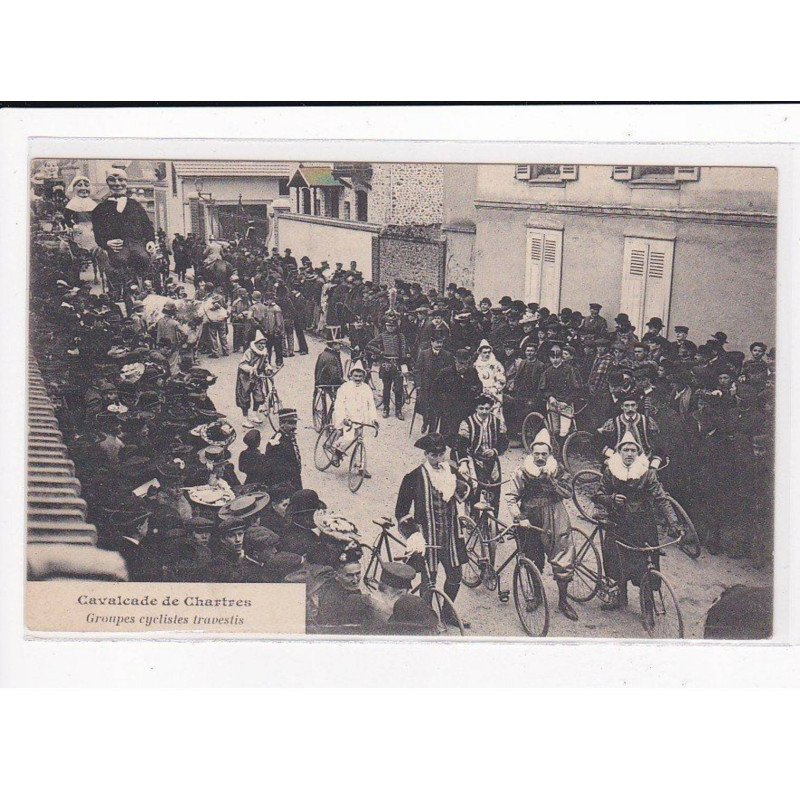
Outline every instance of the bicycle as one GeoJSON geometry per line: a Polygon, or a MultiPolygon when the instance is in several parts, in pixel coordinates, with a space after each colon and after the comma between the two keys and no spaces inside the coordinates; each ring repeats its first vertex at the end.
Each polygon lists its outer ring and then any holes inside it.
{"type": "MultiPolygon", "coordinates": [[[[395,525],[394,521],[387,517],[382,517],[372,522],[382,530],[372,546],[358,540],[368,557],[362,580],[367,587],[377,591],[380,581],[379,567],[384,563],[396,560],[392,552],[390,541],[405,549],[406,539],[393,535],[390,531],[395,525]]],[[[411,589],[411,593],[423,597],[429,595],[432,608],[437,615],[438,623],[437,629],[440,635],[447,634],[447,624],[443,619],[443,612],[446,607],[461,636],[466,636],[466,630],[452,600],[442,591],[436,588],[437,570],[431,571],[427,562],[427,558],[423,557],[419,583],[411,589]]],[[[426,545],[426,549],[439,549],[433,545],[426,545]]],[[[407,559],[401,558],[405,563],[407,559]]]]}
{"type": "Polygon", "coordinates": [[[315,385],[312,401],[312,425],[314,430],[319,433],[325,425],[330,424],[332,417],[336,393],[339,385],[315,385]]]}
{"type": "Polygon", "coordinates": [[[259,375],[255,377],[259,384],[261,392],[266,400],[259,406],[257,410],[265,415],[274,432],[279,431],[279,413],[283,406],[279,396],[274,378],[277,373],[283,368],[283,365],[272,368],[270,375],[259,375]]]}
{"type": "MultiPolygon", "coordinates": [[[[362,484],[367,471],[366,458],[366,448],[363,438],[363,428],[368,427],[374,429],[376,438],[378,434],[378,426],[371,423],[360,423],[344,420],[344,426],[356,428],[356,436],[341,455],[342,456],[351,451],[348,470],[348,486],[351,492],[356,493],[362,484]]],[[[319,433],[314,450],[314,462],[317,469],[321,471],[327,470],[333,462],[337,454],[334,450],[334,445],[340,434],[337,428],[331,424],[326,424],[319,433]]]]}
{"type": "MultiPolygon", "coordinates": [[[[683,638],[684,628],[681,609],[674,591],[668,581],[656,567],[652,557],[656,553],[661,553],[662,548],[674,545],[680,546],[686,537],[686,531],[694,532],[694,528],[685,512],[673,498],[668,497],[674,509],[683,513],[678,515],[682,532],[670,540],[662,541],[656,546],[638,546],[616,539],[614,544],[624,549],[647,554],[647,564],[640,582],[640,604],[642,611],[642,621],[646,631],[652,638],[683,638]],[[670,623],[675,636],[656,635],[656,617],[659,617],[659,629],[669,632],[668,623],[660,620],[668,616],[670,603],[674,608],[675,623],[670,623]],[[646,609],[649,596],[654,599],[646,609]]],[[[597,596],[601,603],[608,605],[616,601],[619,589],[615,581],[605,576],[601,554],[606,531],[610,524],[606,514],[593,505],[589,506],[585,499],[577,500],[581,495],[575,488],[575,479],[573,479],[573,497],[582,516],[593,523],[593,529],[590,535],[576,529],[580,540],[575,542],[576,546],[575,573],[570,587],[576,587],[582,594],[574,593],[568,595],[577,602],[587,602],[597,596]],[[599,539],[600,548],[594,543],[599,539]]],[[[589,469],[582,472],[594,472],[589,469]]]]}
{"type": "Polygon", "coordinates": [[[545,531],[529,524],[506,526],[500,522],[488,503],[478,502],[472,507],[478,514],[478,523],[466,515],[459,518],[463,529],[469,531],[467,538],[468,561],[462,571],[462,583],[469,588],[476,588],[482,584],[489,591],[497,591],[499,601],[507,604],[511,591],[501,589],[501,574],[514,561],[512,584],[516,610],[523,628],[528,635],[534,637],[545,637],[549,629],[549,606],[541,573],[536,564],[522,552],[522,529],[539,535],[545,531]],[[514,541],[515,549],[499,567],[494,567],[495,547],[505,541],[514,541]]]}
{"type": "Polygon", "coordinates": [[[577,428],[577,420],[586,409],[589,403],[585,403],[577,409],[570,404],[566,405],[557,402],[555,405],[548,402],[545,415],[535,411],[527,414],[523,422],[521,433],[523,444],[526,451],[530,450],[536,436],[542,428],[547,428],[553,447],[553,454],[566,465],[566,444],[570,436],[577,428]],[[561,430],[566,422],[569,433],[562,435],[561,430]],[[559,422],[557,431],[553,419],[557,417],[559,422]],[[558,446],[558,443],[563,440],[563,446],[558,446]]]}
{"type": "MultiPolygon", "coordinates": [[[[588,521],[594,523],[605,515],[604,509],[598,509],[592,499],[599,488],[602,475],[597,469],[582,469],[574,473],[572,480],[572,489],[573,501],[580,515],[588,521]]],[[[702,541],[690,517],[681,504],[671,495],[667,493],[667,498],[675,515],[679,521],[681,529],[686,533],[679,545],[679,549],[686,555],[694,560],[698,559],[702,551],[702,541]]],[[[662,513],[657,513],[655,518],[657,527],[660,535],[668,535],[672,532],[668,521],[662,513]]],[[[667,457],[657,469],[662,470],[670,464],[667,457]]]]}

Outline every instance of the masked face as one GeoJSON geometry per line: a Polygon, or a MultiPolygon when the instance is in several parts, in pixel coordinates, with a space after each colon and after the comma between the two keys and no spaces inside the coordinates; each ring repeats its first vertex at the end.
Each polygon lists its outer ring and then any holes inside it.
{"type": "Polygon", "coordinates": [[[125,195],[127,190],[127,178],[119,174],[112,174],[107,177],[106,181],[111,193],[115,197],[120,197],[125,195]]]}
{"type": "Polygon", "coordinates": [[[90,194],[90,186],[88,181],[81,179],[74,184],[74,191],[75,195],[81,198],[88,198],[90,194]]]}

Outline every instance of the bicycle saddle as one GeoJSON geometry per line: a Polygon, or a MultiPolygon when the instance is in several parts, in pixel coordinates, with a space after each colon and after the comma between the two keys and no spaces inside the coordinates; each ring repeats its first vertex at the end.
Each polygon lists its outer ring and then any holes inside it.
{"type": "Polygon", "coordinates": [[[384,528],[394,527],[395,524],[393,520],[387,517],[380,517],[382,518],[372,520],[374,524],[384,528]]]}
{"type": "Polygon", "coordinates": [[[493,510],[491,505],[487,503],[481,502],[476,502],[473,507],[475,510],[482,511],[489,511],[493,510]]]}

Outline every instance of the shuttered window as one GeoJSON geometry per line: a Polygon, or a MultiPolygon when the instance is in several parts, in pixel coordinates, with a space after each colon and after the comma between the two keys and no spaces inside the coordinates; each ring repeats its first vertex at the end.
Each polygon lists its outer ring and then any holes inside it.
{"type": "Polygon", "coordinates": [[[626,237],[625,241],[620,311],[628,314],[632,324],[636,326],[637,335],[642,335],[645,323],[652,317],[659,317],[668,325],[674,249],[674,241],[630,237],[626,237]]]}
{"type": "Polygon", "coordinates": [[[525,302],[534,302],[553,310],[559,309],[562,266],[563,231],[529,228],[527,234],[526,268],[525,285],[525,302]]]}

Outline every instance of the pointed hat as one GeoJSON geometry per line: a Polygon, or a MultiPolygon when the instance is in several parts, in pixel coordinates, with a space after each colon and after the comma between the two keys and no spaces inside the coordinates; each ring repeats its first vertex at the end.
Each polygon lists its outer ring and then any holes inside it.
{"type": "Polygon", "coordinates": [[[552,445],[550,436],[549,432],[546,427],[543,427],[537,434],[531,446],[531,451],[535,445],[540,444],[544,444],[548,446],[552,453],[552,445]]]}
{"type": "Polygon", "coordinates": [[[619,451],[622,445],[629,443],[634,443],[641,452],[643,448],[630,431],[626,431],[626,432],[621,439],[618,444],[616,449],[619,451]]]}

